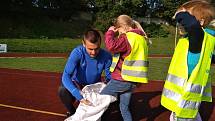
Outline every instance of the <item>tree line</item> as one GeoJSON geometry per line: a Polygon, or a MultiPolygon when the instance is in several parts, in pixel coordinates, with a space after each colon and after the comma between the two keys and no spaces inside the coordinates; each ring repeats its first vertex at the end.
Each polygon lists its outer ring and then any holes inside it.
{"type": "MultiPolygon", "coordinates": [[[[161,18],[171,23],[172,21],[172,17],[177,7],[188,0],[2,0],[0,4],[0,18],[4,18],[6,17],[15,19],[18,17],[29,18],[47,17],[54,20],[59,21],[69,21],[71,17],[77,14],[81,11],[87,12],[91,14],[93,19],[91,24],[97,28],[103,30],[113,23],[114,19],[121,14],[127,14],[133,18],[142,17],[152,17],[161,18]]],[[[214,0],[209,0],[213,5],[215,2],[214,0]]]]}
{"type": "Polygon", "coordinates": [[[47,16],[59,18],[63,18],[67,19],[78,11],[85,11],[93,13],[94,16],[95,14],[95,19],[99,19],[96,21],[104,21],[101,19],[108,20],[105,18],[109,18],[116,17],[116,15],[123,14],[121,13],[127,14],[133,17],[138,16],[143,16],[141,17],[148,16],[159,17],[167,19],[171,18],[171,17],[175,10],[177,6],[186,1],[187,0],[2,0],[0,6],[0,10],[1,16],[19,15],[20,14],[28,16],[47,16]]]}

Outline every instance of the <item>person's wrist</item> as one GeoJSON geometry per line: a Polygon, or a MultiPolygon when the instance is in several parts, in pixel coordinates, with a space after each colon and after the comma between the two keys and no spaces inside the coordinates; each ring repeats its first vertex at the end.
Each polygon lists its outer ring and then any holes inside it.
{"type": "Polygon", "coordinates": [[[73,97],[74,95],[76,99],[80,101],[82,98],[83,100],[83,97],[81,93],[80,94],[80,90],[77,89],[73,91],[73,97]]]}

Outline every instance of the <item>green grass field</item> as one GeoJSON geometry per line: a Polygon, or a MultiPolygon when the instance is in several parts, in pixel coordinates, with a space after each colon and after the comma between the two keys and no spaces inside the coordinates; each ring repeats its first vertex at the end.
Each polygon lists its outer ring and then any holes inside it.
{"type": "Polygon", "coordinates": [[[0,39],[0,43],[3,44],[7,44],[8,48],[8,52],[17,52],[34,53],[65,53],[69,52],[75,47],[81,43],[81,39],[73,39],[67,38],[64,38],[60,39],[0,39]]]}
{"type": "Polygon", "coordinates": [[[15,69],[30,70],[37,71],[54,72],[62,72],[62,71],[64,68],[66,61],[66,59],[64,58],[1,58],[0,61],[0,68],[8,68],[15,69]]]}
{"type": "MultiPolygon", "coordinates": [[[[12,39],[0,39],[0,43],[3,44],[7,44],[8,48],[8,52],[15,52],[34,53],[66,53],[70,52],[73,48],[80,44],[81,44],[81,37],[77,38],[79,39],[64,38],[54,39],[12,39]]],[[[164,38],[163,37],[151,38],[153,44],[149,46],[149,54],[169,54],[167,55],[173,54],[174,49],[175,45],[174,40],[174,30],[172,27],[168,27],[171,29],[169,30],[171,33],[168,37],[164,38]]],[[[102,40],[102,48],[104,48],[104,43],[102,40]]]]}
{"type": "MultiPolygon", "coordinates": [[[[66,38],[63,38],[59,39],[0,39],[0,43],[3,44],[7,44],[8,48],[8,52],[14,52],[35,53],[67,53],[71,51],[76,46],[81,44],[81,39],[74,39],[66,38]]],[[[149,54],[169,54],[167,55],[173,54],[174,48],[174,38],[175,37],[171,36],[167,38],[151,38],[153,44],[149,46],[149,54]]],[[[104,42],[102,42],[102,48],[104,48],[104,42]]]]}
{"type": "MultiPolygon", "coordinates": [[[[62,39],[0,39],[0,43],[4,44],[2,43],[8,44],[8,52],[12,52],[43,53],[68,53],[75,47],[80,44],[81,44],[81,39],[60,38],[62,39]]],[[[10,58],[1,58],[0,61],[0,68],[10,68],[21,69],[39,71],[58,72],[62,72],[67,59],[63,58],[10,58]]],[[[174,51],[175,44],[174,39],[174,29],[173,27],[169,27],[170,34],[169,37],[163,38],[159,37],[155,38],[151,38],[153,44],[149,46],[149,55],[153,54],[172,55],[174,51]]],[[[149,59],[150,63],[149,70],[149,79],[152,80],[164,80],[166,77],[170,60],[171,59],[149,59]]],[[[213,66],[211,70],[211,73],[214,84],[215,84],[215,66],[213,66]]],[[[104,44],[102,42],[102,48],[104,48],[104,44]]]]}

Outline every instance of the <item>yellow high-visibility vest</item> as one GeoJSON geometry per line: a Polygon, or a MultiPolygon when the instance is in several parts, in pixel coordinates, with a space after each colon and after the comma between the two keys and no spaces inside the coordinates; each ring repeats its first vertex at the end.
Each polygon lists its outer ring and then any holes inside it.
{"type": "Polygon", "coordinates": [[[167,76],[163,90],[161,98],[161,104],[165,107],[173,112],[175,112],[177,117],[186,118],[195,118],[197,114],[201,101],[205,101],[210,102],[212,101],[211,87],[211,83],[210,80],[208,80],[211,63],[211,60],[214,48],[215,43],[214,41],[215,37],[212,36],[205,32],[204,34],[204,38],[200,55],[200,59],[199,59],[198,63],[192,72],[189,78],[188,77],[187,55],[189,46],[189,42],[187,38],[184,38],[180,39],[178,43],[171,61],[167,76]]]}
{"type": "MultiPolygon", "coordinates": [[[[142,36],[133,32],[127,32],[126,35],[128,40],[131,47],[131,51],[129,55],[125,57],[125,58],[122,65],[121,75],[124,80],[133,82],[146,83],[148,82],[147,74],[148,72],[148,48],[147,43],[144,37],[145,36],[142,36]]],[[[113,72],[119,60],[120,54],[115,54],[114,57],[113,55],[112,64],[110,68],[110,71],[113,72]]]]}

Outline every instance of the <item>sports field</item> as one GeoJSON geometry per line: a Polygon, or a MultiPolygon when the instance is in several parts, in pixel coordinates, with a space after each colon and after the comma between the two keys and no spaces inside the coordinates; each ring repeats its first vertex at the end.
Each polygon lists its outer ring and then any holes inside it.
{"type": "MultiPolygon", "coordinates": [[[[0,68],[0,109],[1,110],[0,115],[2,121],[61,121],[65,119],[65,115],[66,110],[60,101],[57,95],[58,86],[60,85],[61,75],[62,70],[66,60],[67,54],[61,54],[57,55],[51,54],[40,54],[42,55],[34,54],[22,54],[17,55],[5,54],[4,57],[1,54],[1,61],[3,59],[5,63],[0,65],[7,65],[6,62],[12,63],[9,60],[17,61],[15,64],[19,63],[20,59],[28,59],[21,67],[17,66],[19,69],[0,68]],[[50,70],[44,70],[45,68],[40,69],[36,71],[34,68],[47,64],[56,64],[56,68],[50,68],[50,70]],[[30,67],[27,64],[36,59],[38,65],[34,65],[36,67],[30,67]],[[35,71],[30,71],[30,69],[31,69],[35,71]],[[4,59],[8,59],[7,61],[4,59]],[[42,60],[45,59],[46,61],[42,60]]],[[[153,80],[151,79],[149,84],[142,84],[141,86],[137,87],[133,94],[131,104],[132,115],[134,116],[134,121],[168,121],[169,116],[170,112],[168,111],[160,105],[160,96],[162,91],[163,85],[163,80],[153,80]]],[[[102,121],[121,121],[122,119],[118,107],[118,102],[114,102],[109,108],[102,117],[102,121]]],[[[214,121],[215,117],[215,102],[211,103],[203,103],[200,111],[202,118],[206,121],[214,121]]],[[[163,59],[166,60],[170,60],[170,56],[164,56],[162,57],[152,57],[149,59],[158,59],[154,63],[161,63],[159,60],[163,59]]],[[[154,75],[158,76],[157,73],[162,70],[168,68],[166,67],[157,67],[157,71],[154,70],[154,75]]],[[[215,97],[215,89],[213,86],[213,100],[215,97]]],[[[166,66],[169,62],[167,61],[166,66]]],[[[162,63],[162,65],[166,63],[162,63]]]]}
{"type": "MultiPolygon", "coordinates": [[[[57,91],[60,81],[61,73],[51,72],[30,71],[13,69],[6,69],[0,68],[0,89],[1,87],[0,96],[0,116],[2,121],[62,121],[65,117],[64,113],[67,112],[62,104],[61,104],[57,95],[57,91]]],[[[168,117],[171,112],[168,111],[160,105],[160,95],[162,90],[163,82],[159,81],[152,81],[148,84],[142,84],[141,86],[137,87],[133,94],[131,102],[131,106],[132,114],[134,117],[134,121],[168,121],[168,117]]],[[[118,102],[114,102],[109,108],[102,117],[102,121],[122,121],[121,116],[118,107],[118,102]]],[[[215,102],[211,103],[204,103],[201,107],[201,114],[203,119],[211,121],[215,118],[215,102]]],[[[213,90],[213,94],[215,94],[215,87],[213,90]]],[[[215,95],[212,96],[215,97],[215,95]]]]}
{"type": "MultiPolygon", "coordinates": [[[[0,108],[0,116],[3,121],[61,121],[65,119],[65,114],[66,110],[60,101],[57,94],[58,88],[61,82],[61,75],[68,57],[70,51],[76,46],[80,44],[80,40],[76,41],[75,40],[63,39],[59,41],[55,40],[36,40],[10,39],[12,40],[1,39],[0,42],[7,42],[10,48],[8,53],[1,53],[0,56],[0,108]],[[18,52],[20,53],[13,53],[18,52]]],[[[165,79],[167,74],[168,68],[174,48],[173,38],[166,38],[154,39],[151,47],[150,45],[149,52],[150,55],[149,60],[150,63],[149,68],[149,84],[143,84],[135,90],[132,97],[131,106],[132,114],[134,118],[134,121],[168,121],[170,112],[168,111],[160,105],[160,97],[165,79]]],[[[102,117],[102,121],[121,121],[122,119],[118,107],[118,102],[112,104],[102,117]]],[[[215,102],[202,104],[200,112],[202,117],[205,121],[214,121],[215,117],[215,102]]],[[[215,66],[213,65],[211,69],[211,80],[215,85],[215,66]]],[[[215,89],[213,86],[213,100],[215,97],[215,89]]]]}

